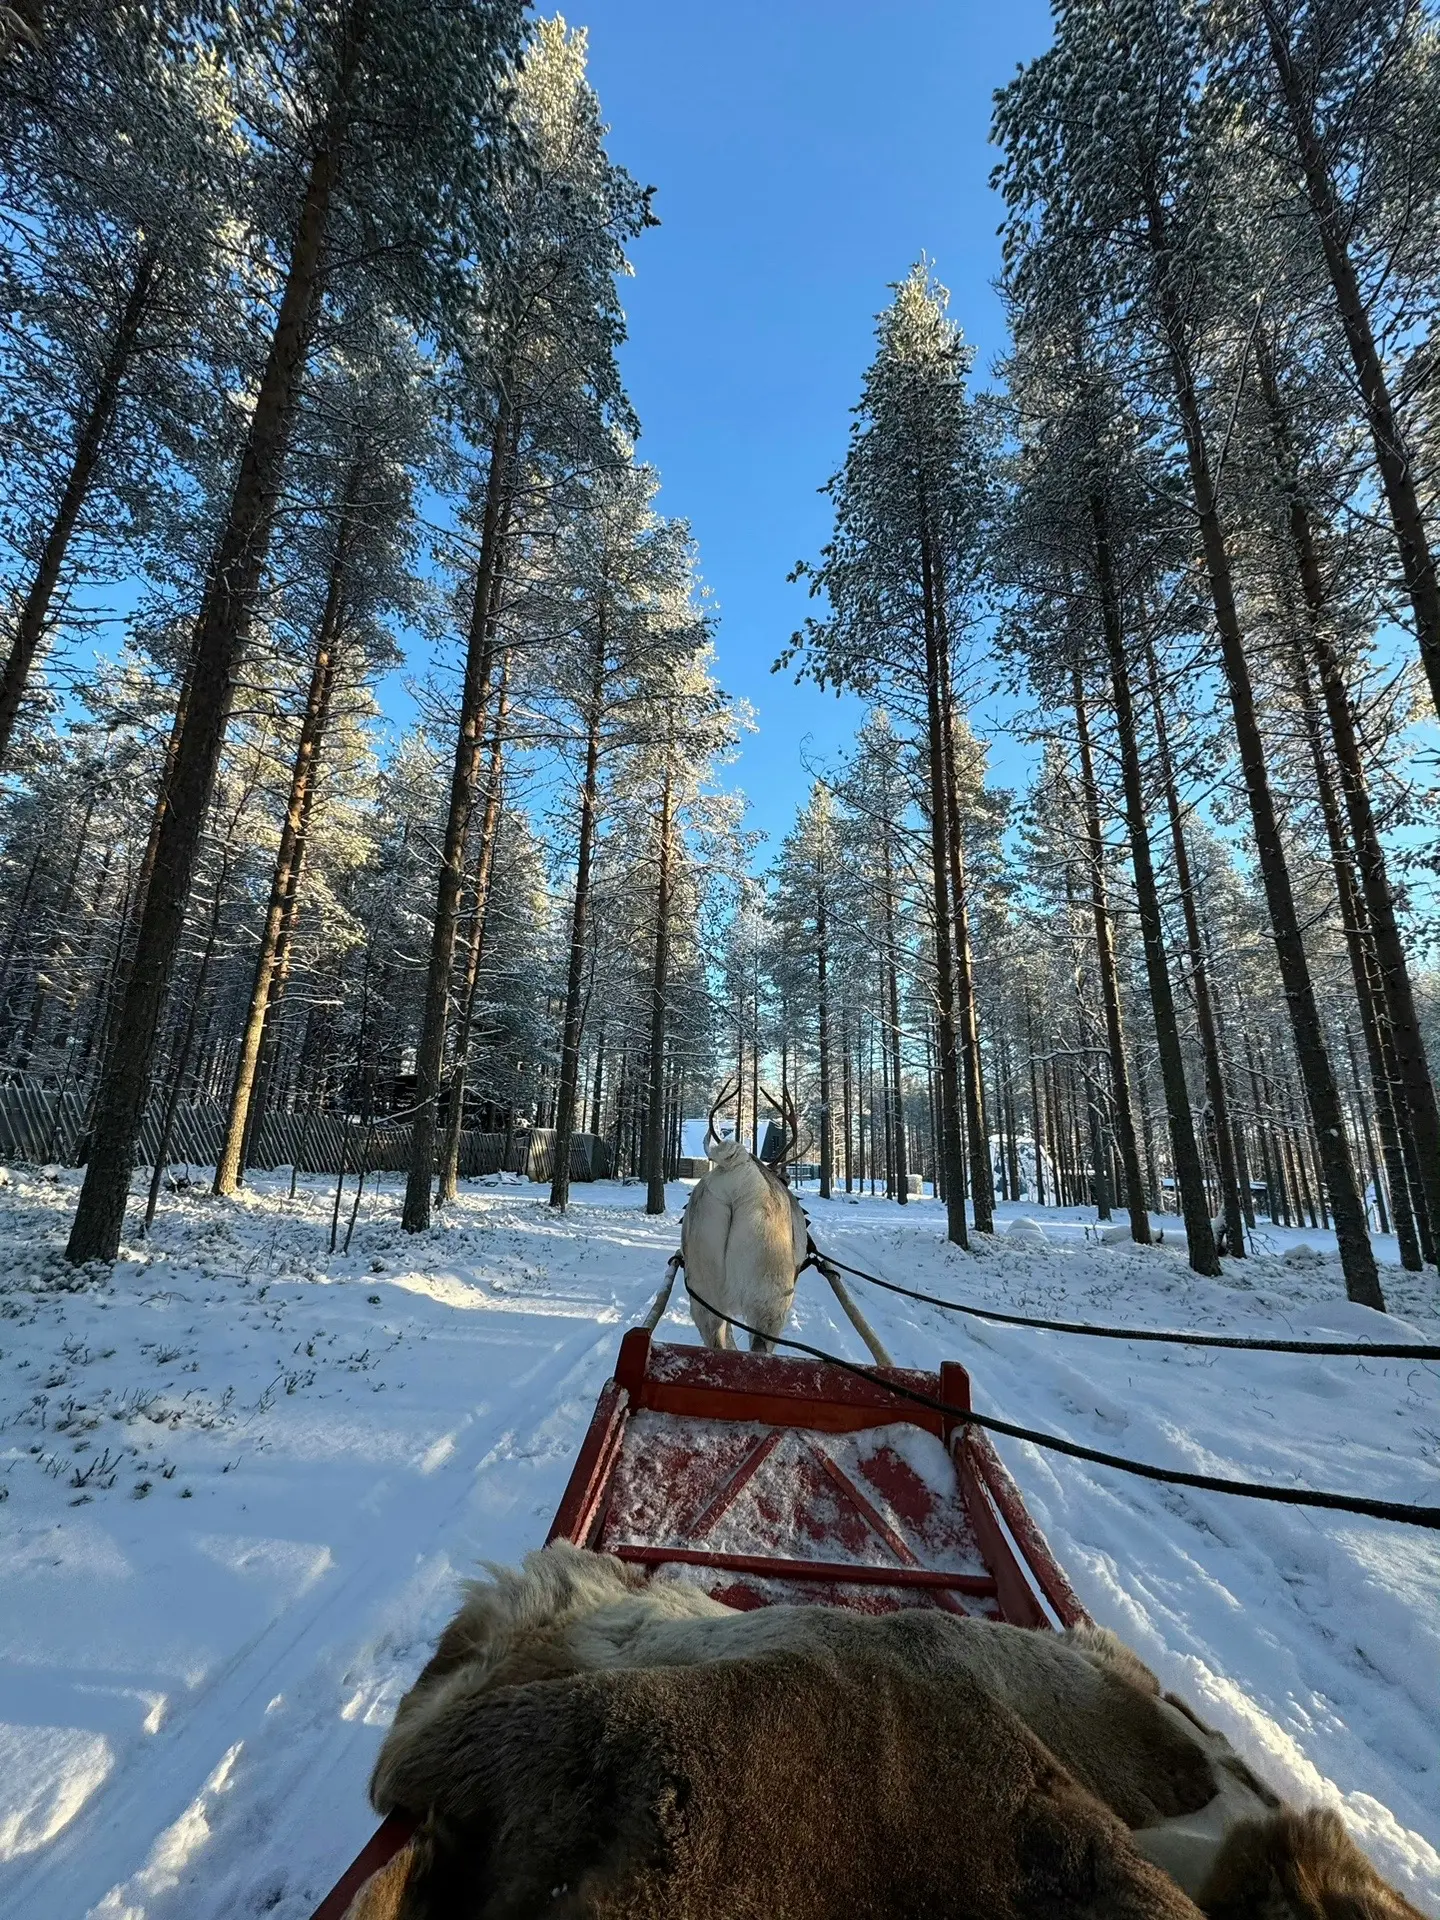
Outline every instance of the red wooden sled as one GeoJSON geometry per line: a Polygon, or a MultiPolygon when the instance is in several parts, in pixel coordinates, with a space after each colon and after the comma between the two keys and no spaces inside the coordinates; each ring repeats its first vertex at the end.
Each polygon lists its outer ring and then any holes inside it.
{"type": "MultiPolygon", "coordinates": [[[[888,1380],[962,1410],[970,1406],[968,1374],[958,1363],[944,1363],[938,1374],[871,1367],[863,1377],[820,1362],[656,1344],[638,1328],[624,1335],[614,1378],[605,1385],[548,1536],[603,1551],[655,1570],[655,1577],[697,1580],[716,1598],[742,1609],[780,1602],[837,1605],[871,1613],[924,1604],[1037,1629],[1072,1626],[1088,1618],[984,1431],[884,1391],[888,1380]]],[[[413,1824],[391,1815],[316,1911],[313,1920],[340,1920],[360,1886],[406,1842],[413,1824]]]]}

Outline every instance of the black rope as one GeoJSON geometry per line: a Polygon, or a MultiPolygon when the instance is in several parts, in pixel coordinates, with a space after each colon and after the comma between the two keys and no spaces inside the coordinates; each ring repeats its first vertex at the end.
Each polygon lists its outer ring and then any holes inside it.
{"type": "Polygon", "coordinates": [[[844,1272],[899,1295],[952,1312],[997,1323],[1106,1338],[1231,1349],[1321,1355],[1440,1361],[1440,1345],[1388,1343],[1349,1343],[1325,1341],[1275,1341],[1150,1329],[1118,1328],[1024,1316],[947,1300],[901,1285],[849,1265],[812,1247],[809,1259],[827,1262],[844,1272]]]}
{"type": "Polygon", "coordinates": [[[1415,1525],[1424,1529],[1440,1531],[1440,1507],[1355,1497],[1324,1491],[1277,1487],[1171,1469],[1133,1461],[968,1409],[958,1408],[913,1388],[879,1377],[875,1370],[858,1365],[790,1337],[766,1334],[715,1308],[694,1290],[686,1276],[686,1289],[692,1300],[718,1319],[737,1330],[795,1350],[868,1381],[887,1392],[968,1425],[1032,1443],[1038,1447],[1154,1481],[1289,1505],[1311,1506],[1415,1525]]]}

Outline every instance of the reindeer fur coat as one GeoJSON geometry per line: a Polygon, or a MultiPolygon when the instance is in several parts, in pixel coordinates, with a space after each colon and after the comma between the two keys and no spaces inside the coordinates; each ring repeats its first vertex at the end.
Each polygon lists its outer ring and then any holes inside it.
{"type": "Polygon", "coordinates": [[[786,1321],[808,1244],[808,1227],[800,1203],[782,1181],[735,1140],[712,1140],[707,1144],[712,1166],[691,1192],[682,1221],[681,1249],[695,1323],[708,1347],[721,1348],[737,1344],[730,1327],[693,1296],[757,1331],[751,1338],[751,1348],[769,1352],[786,1321]]]}

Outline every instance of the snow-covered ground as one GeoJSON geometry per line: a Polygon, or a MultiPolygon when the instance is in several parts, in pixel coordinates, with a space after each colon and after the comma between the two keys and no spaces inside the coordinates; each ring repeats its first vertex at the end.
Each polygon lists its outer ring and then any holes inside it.
{"type": "MultiPolygon", "coordinates": [[[[154,1234],[101,1279],[73,1275],[60,1258],[76,1177],[15,1173],[0,1203],[0,1911],[23,1920],[210,1920],[251,1914],[303,1920],[371,1828],[363,1786],[385,1722],[478,1559],[511,1561],[542,1538],[623,1328],[644,1313],[675,1242],[681,1187],[665,1220],[646,1219],[638,1187],[578,1187],[569,1219],[552,1218],[537,1187],[477,1184],[428,1238],[403,1236],[394,1178],[367,1193],[349,1256],[329,1257],[329,1185],[260,1178],[238,1203],[168,1195],[154,1234]]],[[[1335,1804],[1380,1866],[1423,1908],[1440,1917],[1440,1537],[1395,1525],[1167,1488],[1004,1441],[1000,1447],[1082,1598],[1289,1797],[1335,1804]]],[[[1135,1458],[1216,1473],[1434,1503],[1440,1495],[1440,1367],[1175,1349],[986,1326],[856,1285],[862,1304],[900,1363],[965,1362],[979,1407],[1135,1458]]],[[[1230,1264],[1219,1284],[1191,1276],[1178,1249],[1092,1245],[1077,1214],[1001,1208],[1043,1222],[1044,1236],[1005,1233],[970,1257],[944,1246],[940,1207],[807,1198],[818,1242],[845,1260],[946,1295],[1063,1317],[1289,1336],[1438,1337],[1436,1281],[1385,1268],[1390,1318],[1348,1305],[1326,1236],[1271,1233],[1263,1257],[1230,1264]]],[[[796,1298],[798,1335],[854,1359],[867,1358],[824,1283],[807,1273],[796,1298]]],[[[660,1337],[695,1339],[682,1304],[660,1337]]]]}

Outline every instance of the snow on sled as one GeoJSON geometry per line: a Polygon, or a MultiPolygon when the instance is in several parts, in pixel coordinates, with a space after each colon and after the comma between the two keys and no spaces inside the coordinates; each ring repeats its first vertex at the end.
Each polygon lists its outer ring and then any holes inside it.
{"type": "MultiPolygon", "coordinates": [[[[1080,1624],[1088,1618],[984,1431],[886,1391],[886,1381],[963,1411],[970,1407],[969,1376],[960,1364],[944,1363],[938,1374],[882,1367],[853,1373],[821,1362],[656,1343],[639,1328],[624,1335],[614,1377],[604,1387],[546,1541],[563,1539],[652,1569],[652,1577],[698,1581],[714,1598],[740,1609],[779,1603],[835,1605],[871,1613],[927,1605],[1041,1630],[1080,1624]]],[[[409,1838],[412,1823],[392,1814],[319,1907],[312,1920],[340,1920],[357,1891],[409,1838]]]]}

